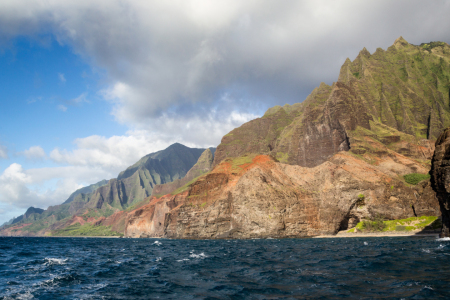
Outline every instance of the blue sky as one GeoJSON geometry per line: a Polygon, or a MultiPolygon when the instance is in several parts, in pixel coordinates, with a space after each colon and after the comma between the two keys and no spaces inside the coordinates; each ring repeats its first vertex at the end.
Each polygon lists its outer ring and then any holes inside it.
{"type": "Polygon", "coordinates": [[[387,49],[400,35],[413,44],[432,41],[450,42],[450,2],[438,1],[263,1],[223,1],[191,0],[179,1],[85,0],[69,1],[5,0],[0,3],[0,162],[0,224],[23,213],[30,206],[45,208],[62,203],[76,189],[103,179],[111,178],[146,154],[163,149],[176,141],[194,147],[218,146],[222,136],[234,128],[263,114],[269,107],[300,102],[321,82],[329,84],[337,80],[340,67],[347,57],[353,60],[364,46],[372,53],[379,47],[387,49]]]}
{"type": "Polygon", "coordinates": [[[105,70],[91,68],[79,55],[74,53],[70,46],[57,43],[52,36],[48,36],[43,43],[24,37],[19,37],[10,41],[11,45],[2,49],[0,56],[0,79],[2,83],[0,87],[0,100],[2,104],[0,130],[1,134],[0,139],[11,151],[16,152],[24,151],[32,145],[40,145],[45,151],[49,151],[56,147],[70,148],[75,138],[95,134],[109,136],[116,134],[124,134],[127,129],[124,125],[118,124],[110,113],[110,105],[105,101],[98,94],[105,76],[105,70]]]}

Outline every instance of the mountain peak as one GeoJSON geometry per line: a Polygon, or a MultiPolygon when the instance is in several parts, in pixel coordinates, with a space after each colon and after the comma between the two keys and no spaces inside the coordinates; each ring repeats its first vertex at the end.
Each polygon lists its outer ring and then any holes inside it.
{"type": "Polygon", "coordinates": [[[397,48],[403,47],[408,45],[409,43],[401,36],[395,40],[394,45],[397,48]]]}
{"type": "Polygon", "coordinates": [[[371,55],[369,51],[364,47],[359,53],[359,57],[360,56],[370,57],[371,55]]]}

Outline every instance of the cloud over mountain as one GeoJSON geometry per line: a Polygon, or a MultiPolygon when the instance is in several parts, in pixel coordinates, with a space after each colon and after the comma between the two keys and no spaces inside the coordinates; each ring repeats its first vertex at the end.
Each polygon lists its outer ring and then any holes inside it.
{"type": "MultiPolygon", "coordinates": [[[[210,109],[220,106],[220,100],[225,93],[231,94],[233,101],[229,105],[238,107],[241,112],[250,113],[256,104],[263,110],[269,106],[300,101],[321,81],[332,82],[346,56],[354,57],[363,46],[374,52],[374,46],[391,44],[401,34],[410,42],[416,43],[444,38],[450,27],[448,19],[449,4],[445,2],[397,1],[376,1],[368,2],[346,1],[333,2],[325,1],[196,1],[80,1],[72,2],[50,1],[43,2],[29,1],[26,6],[16,1],[5,1],[0,6],[0,36],[4,40],[19,35],[36,35],[49,32],[57,36],[60,43],[68,44],[93,64],[107,70],[111,84],[103,93],[113,104],[113,112],[119,122],[146,127],[169,110],[184,107],[177,113],[194,119],[199,116],[194,104],[199,103],[210,109]]],[[[221,114],[229,114],[230,110],[221,107],[221,114]]]]}

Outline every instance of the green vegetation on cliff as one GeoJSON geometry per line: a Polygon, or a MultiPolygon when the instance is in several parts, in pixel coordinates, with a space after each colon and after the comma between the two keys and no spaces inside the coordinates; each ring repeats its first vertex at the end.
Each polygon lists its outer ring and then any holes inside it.
{"type": "Polygon", "coordinates": [[[87,223],[83,225],[77,224],[69,226],[63,229],[56,230],[52,232],[52,236],[123,236],[123,233],[115,232],[111,230],[111,226],[102,226],[100,225],[96,226],[87,223]]]}
{"type": "Polygon", "coordinates": [[[380,219],[372,220],[365,220],[357,224],[355,228],[349,230],[348,232],[357,232],[374,232],[378,231],[382,232],[399,231],[409,231],[429,229],[438,229],[441,227],[441,223],[439,219],[435,216],[422,216],[420,217],[413,217],[406,219],[384,221],[380,219]]]}
{"type": "Polygon", "coordinates": [[[413,185],[417,185],[420,181],[430,179],[430,175],[429,174],[425,174],[413,173],[412,174],[408,174],[403,176],[406,182],[413,185]]]}

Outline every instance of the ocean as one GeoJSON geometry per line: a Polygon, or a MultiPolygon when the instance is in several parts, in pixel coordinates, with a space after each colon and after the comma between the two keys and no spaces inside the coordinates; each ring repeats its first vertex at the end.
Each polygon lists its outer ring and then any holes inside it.
{"type": "Polygon", "coordinates": [[[205,240],[128,239],[106,238],[37,238],[1,237],[0,242],[0,299],[340,299],[344,298],[363,299],[385,298],[392,299],[450,299],[450,239],[438,239],[431,237],[391,237],[304,239],[205,240]]]}

